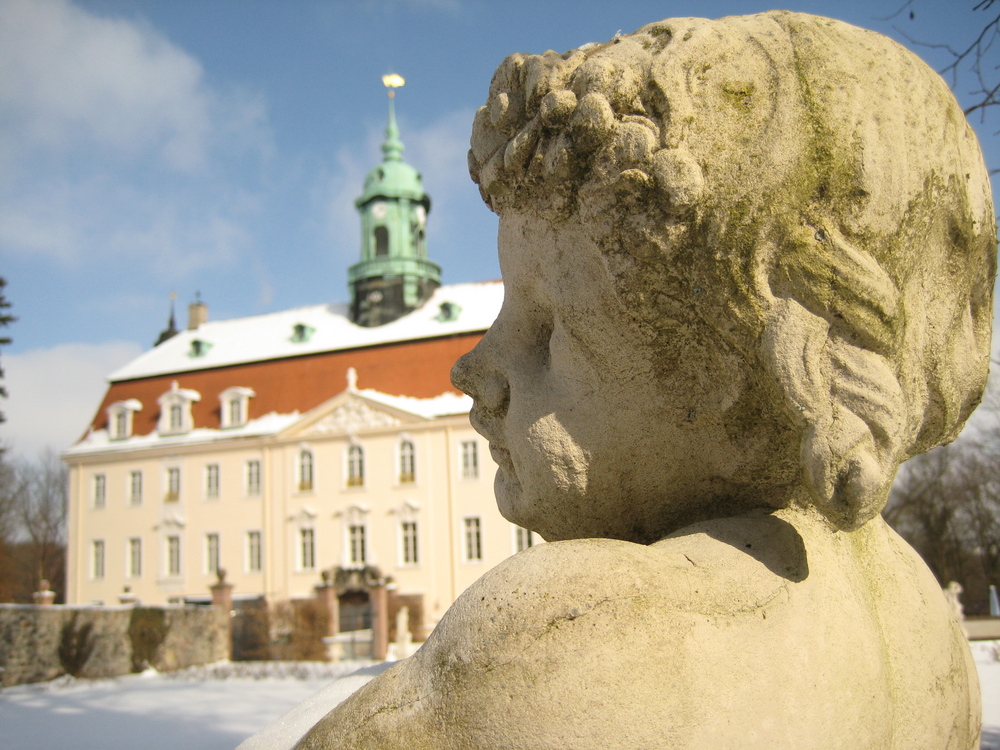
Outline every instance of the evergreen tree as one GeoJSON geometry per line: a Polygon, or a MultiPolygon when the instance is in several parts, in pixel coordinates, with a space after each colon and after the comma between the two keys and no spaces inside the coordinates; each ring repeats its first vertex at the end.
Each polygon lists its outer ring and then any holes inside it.
{"type": "MultiPolygon", "coordinates": [[[[7,283],[5,278],[0,277],[0,329],[4,328],[10,324],[16,321],[16,317],[5,311],[11,307],[11,303],[7,300],[4,294],[4,289],[7,283]]],[[[12,339],[8,336],[0,335],[0,346],[9,345],[12,339]]],[[[7,392],[5,387],[0,384],[0,396],[7,397],[7,392]]],[[[0,422],[5,421],[5,417],[0,410],[0,422]]],[[[0,365],[0,380],[3,376],[3,369],[0,365]]],[[[0,447],[0,453],[2,453],[2,447],[0,447]]]]}

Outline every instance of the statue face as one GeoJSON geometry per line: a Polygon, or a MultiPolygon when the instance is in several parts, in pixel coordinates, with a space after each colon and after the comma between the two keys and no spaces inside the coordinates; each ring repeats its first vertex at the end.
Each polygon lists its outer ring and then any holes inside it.
{"type": "Polygon", "coordinates": [[[743,389],[739,373],[711,371],[716,360],[689,331],[674,345],[670,367],[665,368],[656,334],[642,328],[621,305],[601,253],[579,221],[553,223],[527,214],[502,215],[498,242],[506,295],[500,315],[478,346],[455,365],[453,383],[473,397],[472,425],[489,440],[492,456],[499,466],[494,485],[500,511],[508,520],[536,531],[548,540],[605,536],[649,544],[689,521],[692,510],[726,491],[724,478],[735,453],[720,416],[743,389]]]}

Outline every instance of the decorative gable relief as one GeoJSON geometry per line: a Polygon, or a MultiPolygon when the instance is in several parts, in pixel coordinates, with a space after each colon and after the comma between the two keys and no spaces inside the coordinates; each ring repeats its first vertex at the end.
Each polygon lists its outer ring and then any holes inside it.
{"type": "Polygon", "coordinates": [[[311,527],[318,515],[316,511],[311,506],[305,505],[295,514],[288,517],[288,521],[296,525],[301,528],[311,527]]]}
{"type": "Polygon", "coordinates": [[[165,512],[162,521],[154,526],[154,530],[160,531],[181,530],[186,526],[186,522],[182,516],[174,511],[170,510],[165,512]]]}
{"type": "Polygon", "coordinates": [[[312,434],[354,434],[362,429],[398,426],[401,423],[399,419],[383,411],[374,408],[367,402],[362,399],[351,397],[339,406],[330,414],[316,422],[308,432],[312,434]]]}

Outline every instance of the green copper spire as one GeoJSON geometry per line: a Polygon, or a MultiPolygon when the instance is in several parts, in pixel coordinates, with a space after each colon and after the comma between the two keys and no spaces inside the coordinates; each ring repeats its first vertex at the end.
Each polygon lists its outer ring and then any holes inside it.
{"type": "Polygon", "coordinates": [[[381,149],[384,155],[384,161],[402,161],[402,153],[404,146],[399,137],[399,131],[395,116],[394,105],[394,92],[390,88],[388,101],[389,109],[389,114],[388,123],[385,132],[385,140],[382,145],[381,149]]]}
{"type": "Polygon", "coordinates": [[[383,161],[367,173],[362,194],[354,201],[362,222],[361,259],[349,268],[349,282],[352,292],[351,318],[360,325],[375,326],[395,320],[423,304],[440,284],[440,267],[427,258],[425,226],[431,200],[424,191],[420,172],[402,160],[403,147],[394,110],[394,89],[404,84],[403,78],[395,74],[382,77],[389,90],[388,121],[382,146],[383,161]]]}

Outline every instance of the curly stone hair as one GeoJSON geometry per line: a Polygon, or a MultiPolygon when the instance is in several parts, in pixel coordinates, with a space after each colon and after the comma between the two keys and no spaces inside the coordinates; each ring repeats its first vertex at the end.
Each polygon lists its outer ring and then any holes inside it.
{"type": "Polygon", "coordinates": [[[900,462],[955,438],[982,394],[988,368],[997,239],[989,182],[976,139],[946,84],[916,56],[883,36],[828,19],[785,12],[719,19],[674,19],[648,25],[629,35],[568,52],[510,56],[496,69],[487,103],[475,115],[469,169],[489,207],[499,214],[526,211],[557,221],[576,217],[586,225],[605,256],[621,300],[636,318],[652,327],[682,315],[709,327],[722,345],[776,383],[785,414],[800,430],[803,479],[813,502],[838,529],[855,529],[880,512],[900,462]]]}

